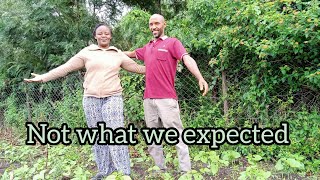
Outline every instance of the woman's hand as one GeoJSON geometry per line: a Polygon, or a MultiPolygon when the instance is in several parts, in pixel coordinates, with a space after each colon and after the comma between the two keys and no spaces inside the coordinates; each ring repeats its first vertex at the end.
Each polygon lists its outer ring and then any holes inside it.
{"type": "Polygon", "coordinates": [[[32,79],[24,79],[25,82],[30,82],[28,83],[33,82],[42,82],[43,80],[42,79],[42,75],[37,74],[33,73],[30,74],[35,77],[31,78],[32,79]]]}

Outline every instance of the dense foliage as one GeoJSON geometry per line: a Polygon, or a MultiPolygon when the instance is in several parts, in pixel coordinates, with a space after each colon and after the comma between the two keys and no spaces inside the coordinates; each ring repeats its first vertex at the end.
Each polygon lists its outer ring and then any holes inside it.
{"type": "Polygon", "coordinates": [[[0,61],[1,65],[0,71],[1,75],[1,79],[5,84],[0,85],[11,85],[21,81],[24,77],[28,77],[31,72],[44,72],[63,63],[77,51],[86,46],[91,38],[91,30],[97,20],[89,14],[83,5],[70,3],[69,1],[45,1],[33,2],[5,0],[1,2],[0,39],[1,57],[0,61]]]}
{"type": "MultiPolygon", "coordinates": [[[[301,156],[308,165],[306,169],[313,169],[318,165],[320,145],[316,137],[320,136],[319,127],[320,122],[319,85],[320,75],[319,48],[320,43],[319,22],[320,10],[318,1],[227,1],[214,1],[203,0],[199,1],[189,1],[186,10],[167,20],[166,33],[181,40],[191,54],[197,61],[202,72],[210,84],[212,95],[217,94],[218,99],[198,98],[194,102],[193,97],[198,96],[198,88],[193,79],[189,80],[190,75],[183,66],[178,74],[176,85],[182,108],[182,116],[186,125],[193,127],[222,127],[243,126],[250,127],[252,123],[257,123],[263,127],[278,127],[281,121],[288,121],[290,125],[290,137],[293,143],[289,146],[254,146],[222,147],[226,149],[230,148],[239,150],[244,154],[255,152],[262,154],[271,159],[283,156],[301,156]],[[226,72],[228,92],[226,96],[222,96],[221,85],[221,73],[226,72]],[[230,121],[226,121],[226,116],[222,110],[223,100],[227,100],[229,105],[227,117],[230,121]]],[[[138,10],[133,10],[121,20],[117,29],[118,35],[132,43],[129,47],[133,49],[143,46],[151,38],[146,19],[151,14],[138,10]],[[135,24],[131,22],[138,20],[135,24]]],[[[119,46],[128,50],[128,46],[119,39],[119,46]]],[[[127,83],[126,90],[131,91],[133,86],[127,83]]],[[[128,102],[128,106],[142,106],[128,102]]]]}
{"type": "MultiPolygon", "coordinates": [[[[135,49],[147,43],[152,37],[148,27],[148,20],[151,13],[158,12],[157,5],[161,4],[161,11],[167,19],[166,34],[180,39],[197,63],[202,73],[210,86],[210,93],[205,97],[201,97],[196,80],[180,61],[176,81],[176,86],[181,108],[181,116],[185,127],[240,127],[249,127],[256,122],[262,127],[277,128],[282,120],[290,123],[290,146],[271,145],[256,146],[252,145],[223,145],[217,152],[209,151],[205,146],[191,146],[193,161],[208,164],[199,171],[193,171],[188,175],[201,179],[202,175],[216,175],[219,169],[231,163],[239,163],[238,157],[243,156],[250,165],[239,175],[240,179],[270,178],[270,171],[264,170],[258,161],[275,164],[273,172],[312,174],[319,173],[320,157],[320,103],[320,61],[319,57],[320,37],[319,19],[320,15],[320,2],[315,0],[246,0],[242,1],[208,0],[170,1],[155,1],[148,3],[144,1],[71,1],[65,0],[61,1],[49,0],[27,2],[23,1],[2,0],[0,4],[0,124],[17,128],[23,133],[25,120],[36,122],[47,121],[53,126],[59,126],[66,121],[71,128],[85,126],[81,102],[81,86],[82,74],[78,73],[63,80],[45,84],[21,84],[22,79],[29,76],[30,72],[45,72],[61,64],[92,41],[91,31],[98,18],[101,9],[108,7],[113,8],[110,4],[119,3],[135,7],[117,23],[114,19],[120,11],[116,9],[110,10],[107,19],[113,19],[114,29],[113,44],[123,50],[135,49]],[[222,73],[226,75],[227,94],[222,93],[222,73]],[[228,102],[227,114],[224,113],[223,102],[228,102]]],[[[124,89],[126,119],[138,126],[144,126],[143,120],[142,97],[144,77],[123,71],[121,76],[124,89]]],[[[140,144],[133,152],[140,154],[133,162],[144,162],[147,158],[140,144]]],[[[177,163],[171,155],[167,156],[174,167],[177,163]]],[[[19,168],[21,172],[29,170],[19,168]]]]}

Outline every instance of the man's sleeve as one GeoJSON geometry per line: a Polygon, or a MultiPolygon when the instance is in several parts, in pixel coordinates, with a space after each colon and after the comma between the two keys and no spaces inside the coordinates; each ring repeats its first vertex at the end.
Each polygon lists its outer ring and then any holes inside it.
{"type": "Polygon", "coordinates": [[[177,38],[176,40],[173,44],[173,57],[175,57],[175,59],[180,60],[182,60],[182,57],[187,54],[188,54],[186,50],[182,44],[177,38]]]}
{"type": "Polygon", "coordinates": [[[138,64],[130,58],[123,53],[121,52],[123,55],[123,60],[121,66],[124,69],[130,72],[132,72],[140,74],[145,74],[145,66],[140,65],[138,64]]]}
{"type": "Polygon", "coordinates": [[[135,51],[136,55],[136,58],[140,60],[144,61],[144,57],[146,46],[144,46],[144,47],[136,49],[135,51]]]}

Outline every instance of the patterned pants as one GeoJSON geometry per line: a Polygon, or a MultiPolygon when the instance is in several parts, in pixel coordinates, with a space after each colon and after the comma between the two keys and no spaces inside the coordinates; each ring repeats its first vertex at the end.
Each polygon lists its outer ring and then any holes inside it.
{"type": "MultiPolygon", "coordinates": [[[[124,127],[123,104],[122,96],[111,96],[106,98],[84,97],[83,100],[83,106],[87,122],[88,128],[97,127],[97,122],[105,122],[107,127],[114,129],[121,127],[124,127]]],[[[101,145],[95,144],[93,147],[93,152],[95,156],[96,163],[100,174],[106,176],[110,174],[114,171],[120,171],[126,175],[130,175],[130,162],[128,146],[126,145],[101,145]]]]}

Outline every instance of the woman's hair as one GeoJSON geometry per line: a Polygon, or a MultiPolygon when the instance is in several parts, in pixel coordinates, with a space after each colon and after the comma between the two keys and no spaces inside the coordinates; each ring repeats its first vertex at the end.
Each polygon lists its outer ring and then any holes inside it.
{"type": "Polygon", "coordinates": [[[110,31],[110,32],[112,36],[112,30],[110,26],[105,23],[100,23],[96,25],[93,31],[93,37],[95,37],[97,28],[99,28],[101,26],[106,26],[110,31]]]}

